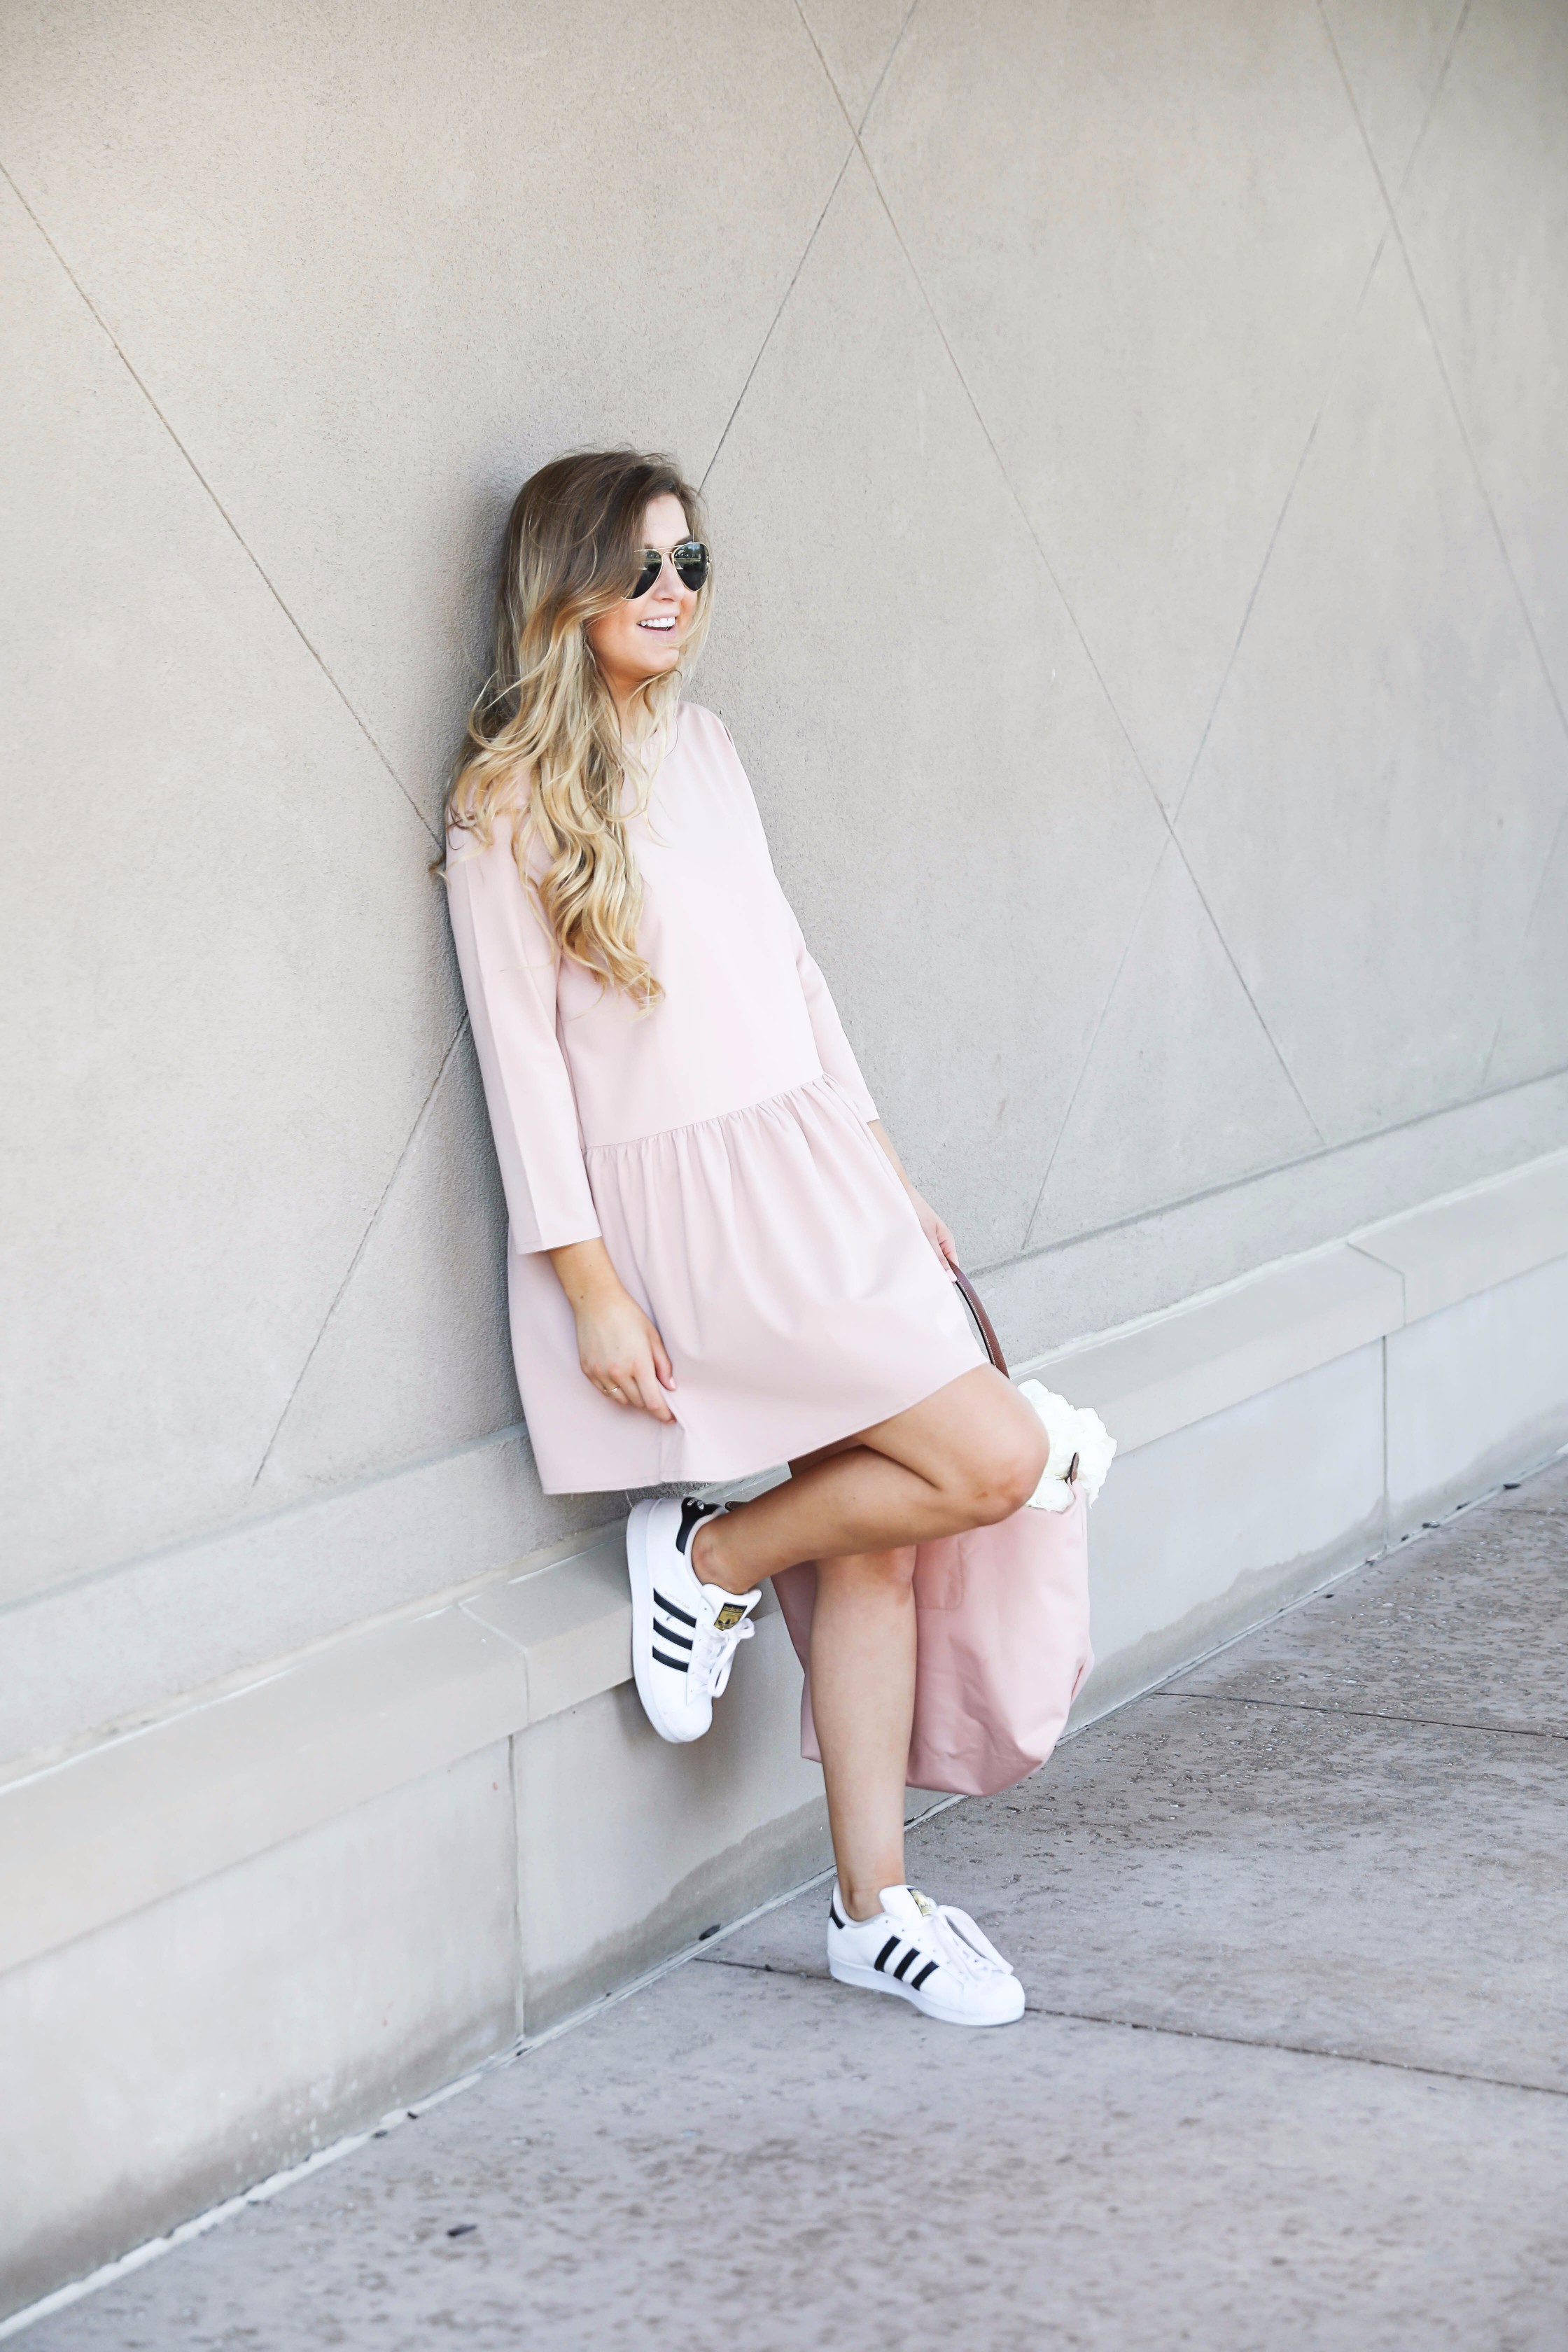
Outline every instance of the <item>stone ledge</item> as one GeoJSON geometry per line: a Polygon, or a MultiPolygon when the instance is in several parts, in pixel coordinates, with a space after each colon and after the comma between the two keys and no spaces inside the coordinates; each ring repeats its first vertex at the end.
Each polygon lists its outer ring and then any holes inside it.
{"type": "Polygon", "coordinates": [[[1568,1253],[1568,1152],[1559,1152],[1532,1162],[1507,1175],[1363,1229],[1350,1237],[1357,1252],[1397,1272],[1404,1286],[1402,1323],[1412,1324],[1568,1253]]]}
{"type": "Polygon", "coordinates": [[[1402,1288],[1398,1275],[1341,1243],[1263,1270],[1245,1279],[1116,1331],[1068,1346],[1017,1369],[1017,1376],[1032,1376],[1100,1412],[1124,1454],[1163,1438],[1386,1336],[1402,1322],[1402,1288]]]}
{"type": "MultiPolygon", "coordinates": [[[[517,1565],[440,1609],[342,1634],[302,1658],[0,1789],[0,1872],[10,1895],[0,1927],[0,1968],[8,1968],[266,1850],[353,1807],[618,1686],[629,1677],[629,1614],[621,1532],[612,1529],[564,1557],[517,1565]]],[[[1259,1273],[1118,1331],[1099,1335],[1025,1366],[1100,1411],[1129,1454],[1266,1392],[1491,1286],[1568,1255],[1568,1152],[1259,1273]]]]}

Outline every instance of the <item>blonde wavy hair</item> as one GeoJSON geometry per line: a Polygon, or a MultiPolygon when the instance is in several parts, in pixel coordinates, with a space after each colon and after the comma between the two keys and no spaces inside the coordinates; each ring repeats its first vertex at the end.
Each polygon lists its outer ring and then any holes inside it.
{"type": "MultiPolygon", "coordinates": [[[[501,814],[514,818],[513,848],[525,889],[531,889],[560,950],[647,1012],[662,998],[662,985],[637,948],[643,887],[626,831],[628,818],[646,810],[654,771],[641,759],[631,765],[637,793],[631,808],[621,807],[627,766],[616,707],[587,637],[588,624],[626,596],[640,571],[646,509],[652,499],[671,495],[682,505],[689,534],[705,532],[701,499],[668,457],[620,449],[569,455],[543,467],[525,483],[511,509],[496,597],[493,670],[474,704],[447,804],[447,824],[488,845],[501,814]],[[546,859],[535,883],[529,876],[530,846],[537,839],[546,859]]],[[[712,575],[700,590],[677,668],[640,686],[632,698],[631,724],[639,744],[667,744],[681,683],[707,633],[712,575]]]]}

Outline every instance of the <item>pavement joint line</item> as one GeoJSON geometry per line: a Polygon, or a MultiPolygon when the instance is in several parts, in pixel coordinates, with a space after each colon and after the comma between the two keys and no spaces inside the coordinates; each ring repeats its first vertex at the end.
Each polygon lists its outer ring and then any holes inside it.
{"type": "MultiPolygon", "coordinates": [[[[1057,2008],[1029,2000],[1024,2016],[1098,2026],[1118,2031],[1152,2034],[1226,2047],[1268,2051],[1352,2065],[1364,2066],[1558,2099],[1568,2098],[1568,2086],[1552,2086],[1358,2051],[1296,2043],[1269,2037],[1225,2033],[1206,2028],[1075,2009],[1057,2008]]],[[[833,1981],[826,1972],[726,1957],[714,1964],[757,1975],[767,1973],[803,1984],[827,1985],[833,1981]]]]}
{"type": "Polygon", "coordinates": [[[1393,1710],[1368,1709],[1236,1693],[1189,1692],[1160,1687],[1142,1695],[1148,1698],[1263,1707],[1279,1711],[1294,1711],[1329,1717],[1341,1716],[1358,1720],[1407,1724],[1411,1726],[1568,1742],[1568,1730],[1417,1717],[1393,1710]]]}

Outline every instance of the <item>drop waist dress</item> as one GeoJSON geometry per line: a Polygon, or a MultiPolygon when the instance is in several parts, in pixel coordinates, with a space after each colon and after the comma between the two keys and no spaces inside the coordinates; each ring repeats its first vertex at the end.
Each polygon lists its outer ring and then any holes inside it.
{"type": "Polygon", "coordinates": [[[647,1014],[559,952],[516,864],[510,821],[499,821],[489,846],[454,828],[447,842],[451,921],[508,1207],[510,1319],[519,1386],[538,1470],[547,1493],[735,1480],[865,1428],[912,1405],[984,1360],[958,1293],[868,1123],[878,1115],[824,981],[774,874],[756,803],[728,730],[711,711],[683,702],[645,811],[627,824],[645,893],[637,942],[666,992],[647,1014]],[[660,1332],[674,1369],[671,1424],[605,1398],[580,1370],[574,1316],[546,1252],[601,1235],[618,1276],[660,1332]]]}

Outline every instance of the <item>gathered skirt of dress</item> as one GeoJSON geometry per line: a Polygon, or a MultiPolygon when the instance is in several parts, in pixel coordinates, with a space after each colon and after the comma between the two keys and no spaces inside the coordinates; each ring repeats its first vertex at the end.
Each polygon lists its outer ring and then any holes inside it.
{"type": "Polygon", "coordinates": [[[707,1483],[742,1478],[868,1427],[920,1402],[986,1360],[954,1284],[930,1245],[899,1177],[868,1127],[831,1077],[822,1076],[748,1108],[621,1144],[589,1147],[584,1156],[605,1245],[619,1277],[658,1329],[674,1366],[673,1424],[605,1399],[580,1371],[574,1317],[547,1254],[509,1253],[510,1308],[525,1413],[547,1492],[610,1491],[670,1482],[707,1483]]]}

